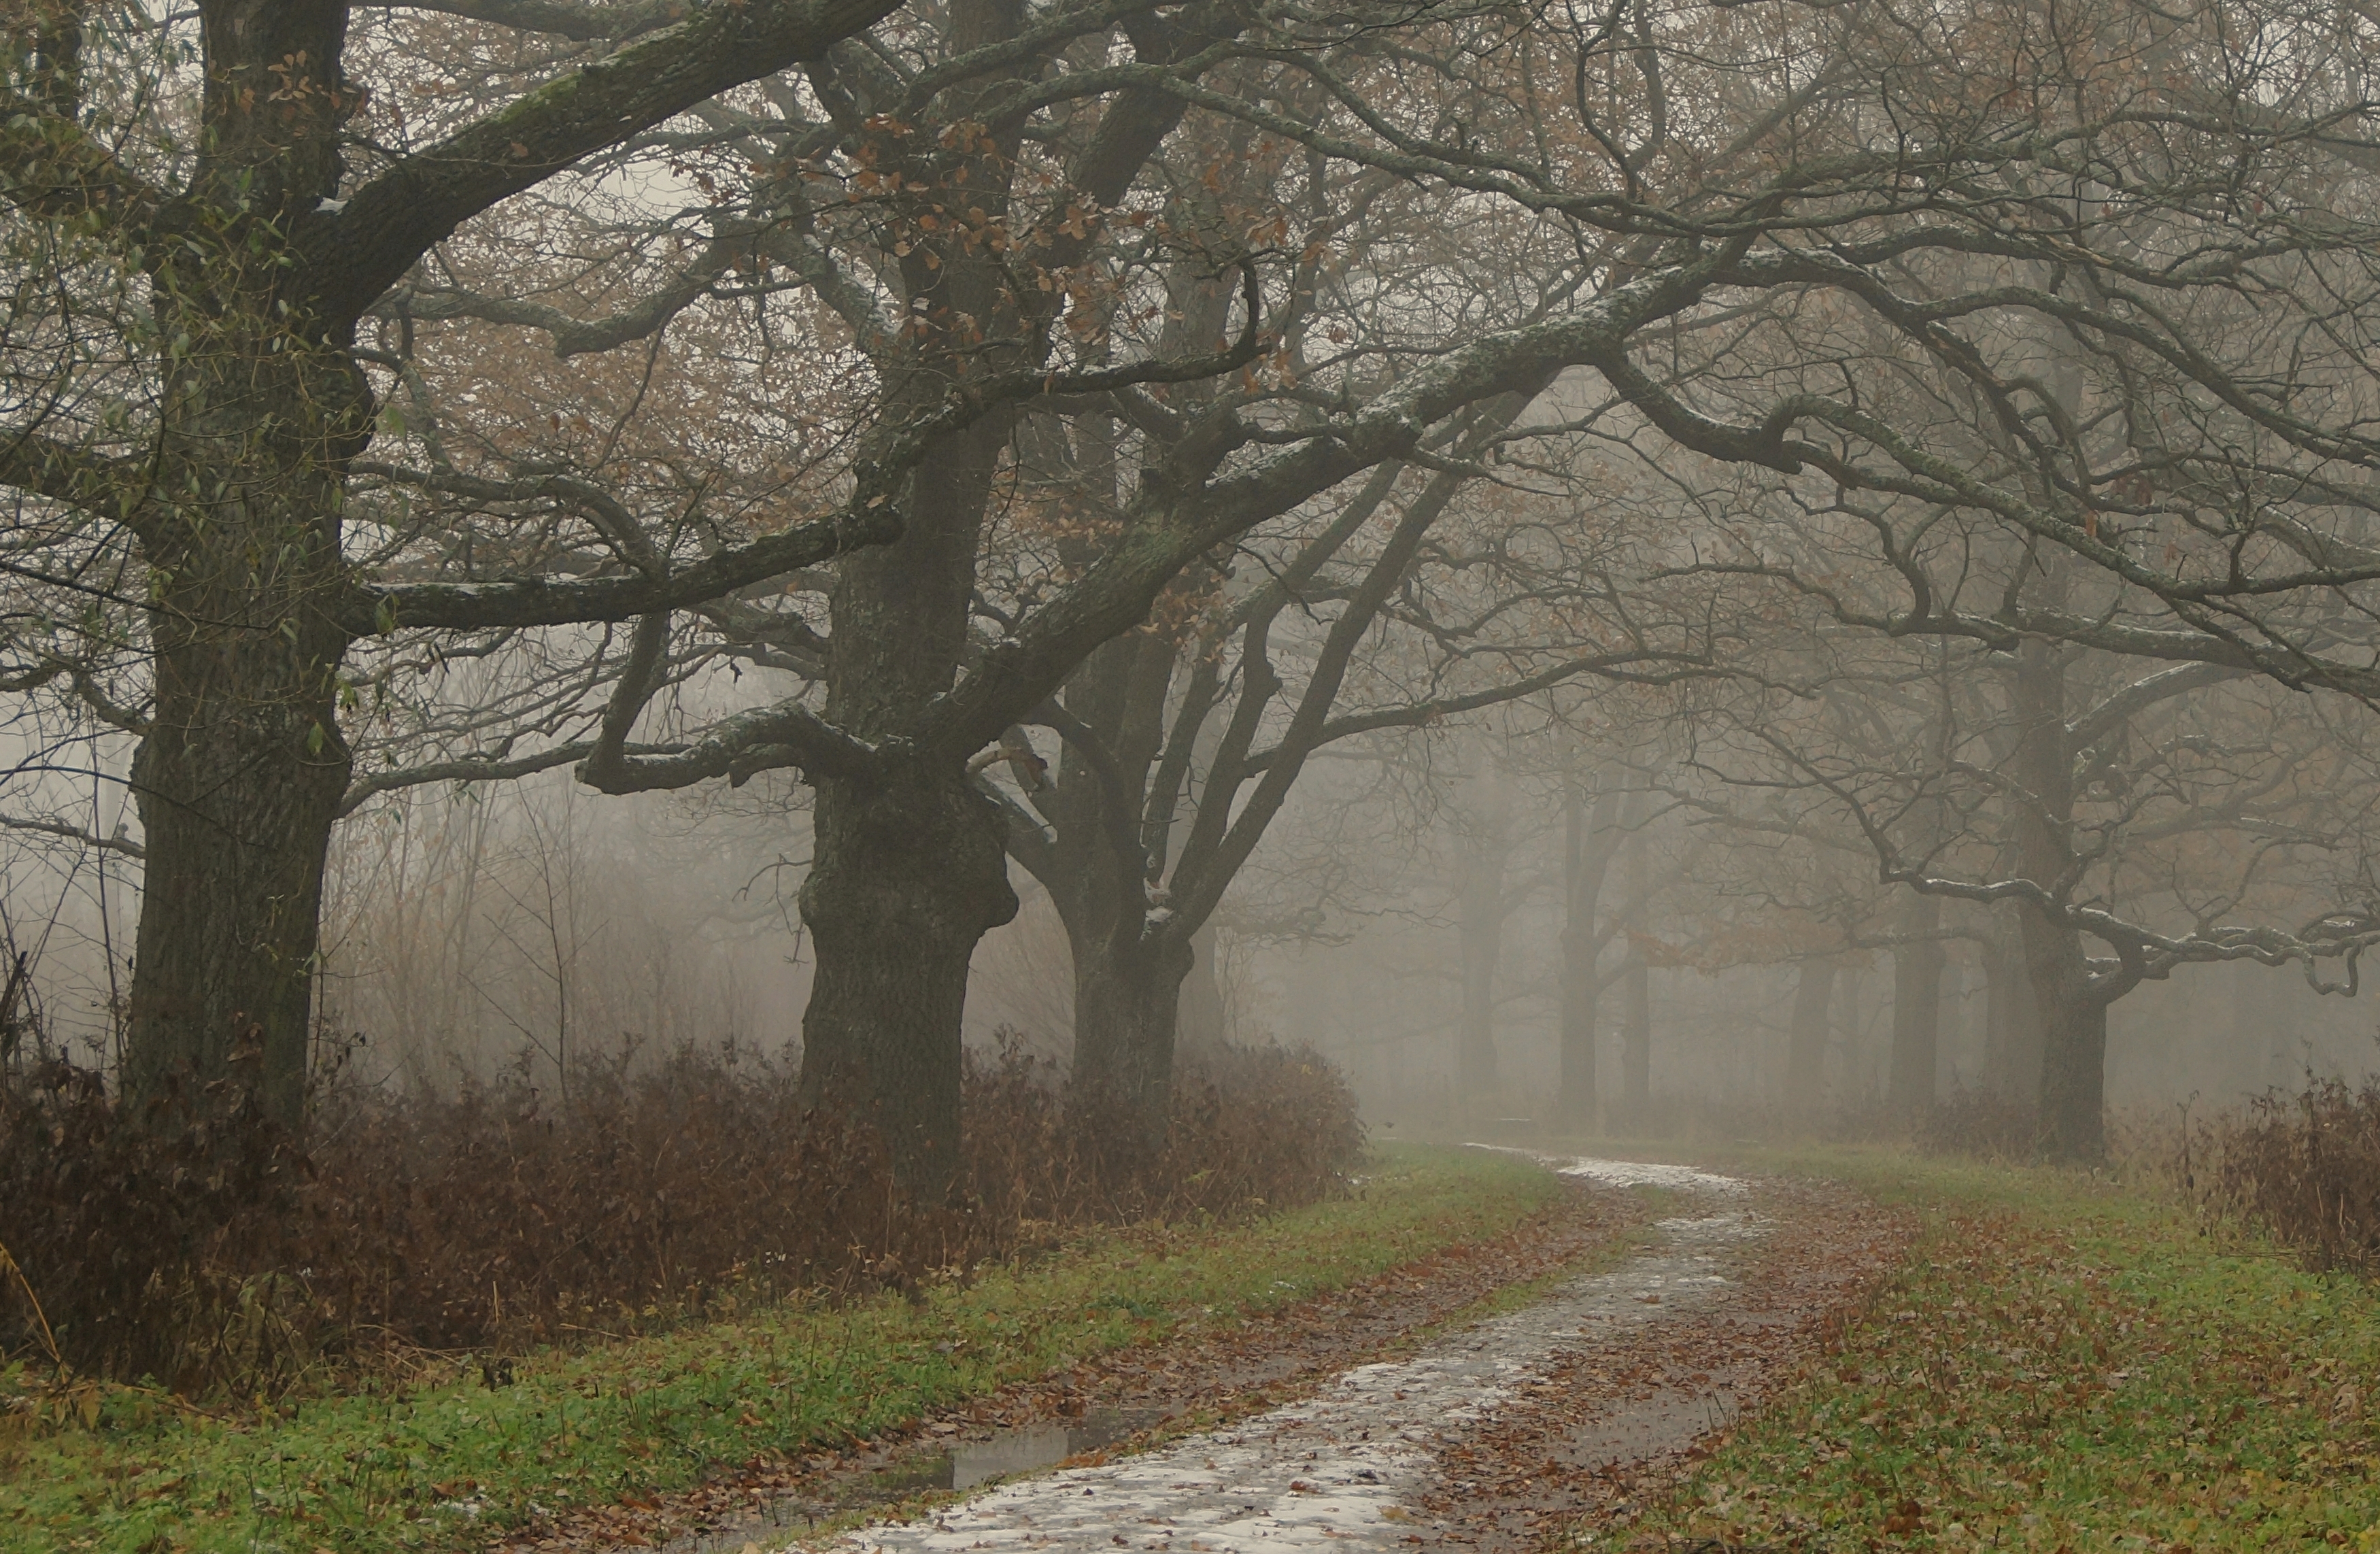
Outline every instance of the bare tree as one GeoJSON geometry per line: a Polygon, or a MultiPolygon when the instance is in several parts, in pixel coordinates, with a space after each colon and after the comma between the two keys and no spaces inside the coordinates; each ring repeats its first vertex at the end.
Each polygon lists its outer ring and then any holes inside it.
{"type": "MultiPolygon", "coordinates": [[[[1182,983],[1194,963],[1195,943],[1264,839],[1308,763],[1340,741],[1439,725],[1585,680],[1661,681],[1706,671],[1708,650],[1690,623],[1617,607],[1600,571],[1619,536],[1595,536],[1557,519],[1554,495],[1538,495],[1547,511],[1519,522],[1507,503],[1484,510],[1460,501],[1473,478],[1466,467],[1427,476],[1390,465],[1302,531],[1247,547],[1264,565],[1259,581],[1220,589],[1207,610],[1173,629],[1149,628],[1104,645],[1030,721],[1061,735],[1055,781],[1043,784],[1038,757],[1001,795],[1010,810],[1010,854],[1047,886],[1068,925],[1076,971],[1076,1073],[1093,1093],[1137,1109],[1149,1126],[1161,1122],[1182,983]]],[[[1465,454],[1474,459],[1500,438],[1536,439],[1539,428],[1512,424],[1512,404],[1478,424],[1465,454]]],[[[1499,869],[1490,910],[1500,920],[1512,907],[1499,869]]],[[[1475,1019],[1493,994],[1483,977],[1468,995],[1475,1019]]],[[[1000,746],[982,765],[1017,767],[1000,746]]]]}
{"type": "MultiPolygon", "coordinates": [[[[383,420],[356,326],[433,248],[506,201],[581,168],[714,95],[820,53],[886,14],[884,0],[746,4],[673,15],[648,7],[561,7],[591,47],[563,56],[500,104],[457,91],[420,135],[416,79],[372,85],[349,74],[351,6],[210,0],[193,12],[47,0],[10,11],[0,59],[0,184],[13,303],[5,346],[0,477],[11,493],[10,572],[25,601],[8,640],[12,680],[57,683],[140,743],[129,780],[140,808],[144,880],[125,1073],[138,1090],[185,1066],[213,1079],[240,1047],[259,1051],[265,1103],[286,1122],[298,1119],[324,852],[350,778],[342,663],[357,640],[408,627],[449,629],[611,619],[707,598],[889,535],[897,527],[872,486],[856,505],[680,566],[625,533],[614,543],[645,564],[620,577],[459,584],[382,580],[356,569],[347,528],[356,465],[383,420]],[[143,663],[139,701],[119,700],[89,660],[96,642],[143,663]]],[[[601,492],[570,496],[601,528],[601,492]]]]}

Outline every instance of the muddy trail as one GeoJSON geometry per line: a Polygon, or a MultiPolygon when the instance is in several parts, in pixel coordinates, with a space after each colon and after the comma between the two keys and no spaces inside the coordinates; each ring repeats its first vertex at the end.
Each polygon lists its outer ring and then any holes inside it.
{"type": "Polygon", "coordinates": [[[719,1554],[806,1539],[824,1516],[1062,1465],[897,1521],[882,1521],[824,1541],[834,1554],[952,1554],[969,1549],[1141,1550],[1148,1554],[1265,1554],[1297,1548],[1536,1550],[1588,1517],[1599,1542],[1618,1546],[1637,1507],[1811,1351],[1896,1259],[1909,1229],[1850,1192],[1804,1184],[1734,1180],[1682,1167],[1551,1159],[1582,1190],[1510,1238],[1412,1266],[1208,1337],[1148,1346],[1007,1390],[962,1414],[927,1422],[911,1439],[747,1475],[675,1499],[552,1528],[512,1547],[555,1550],[661,1547],[672,1554],[719,1554]],[[1510,1314],[1446,1332],[1433,1329],[1495,1290],[1559,1271],[1633,1232],[1632,1244],[1510,1314]],[[1665,1189],[1664,1219],[1646,1226],[1640,1196],[1607,1189],[1640,1185],[1665,1189]]]}
{"type": "Polygon", "coordinates": [[[1635,1196],[1592,1190],[1583,1183],[1509,1231],[1394,1266],[1369,1279],[1208,1328],[1184,1328],[1160,1341],[1120,1350],[1007,1387],[959,1408],[922,1419],[910,1430],[793,1460],[759,1460],[684,1492],[579,1511],[516,1531],[495,1547],[500,1554],[603,1554],[611,1550],[663,1548],[672,1554],[740,1550],[747,1540],[771,1549],[830,1516],[979,1481],[986,1467],[1011,1474],[1047,1463],[1053,1444],[1069,1452],[1144,1443],[1156,1435],[1251,1416],[1306,1392],[1345,1369],[1395,1354],[1497,1291],[1542,1278],[1617,1244],[1652,1218],[1635,1196]]]}

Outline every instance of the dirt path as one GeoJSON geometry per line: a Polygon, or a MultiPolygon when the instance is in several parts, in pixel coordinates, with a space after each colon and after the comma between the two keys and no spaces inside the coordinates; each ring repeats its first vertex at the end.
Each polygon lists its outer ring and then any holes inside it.
{"type": "Polygon", "coordinates": [[[1619,1529],[1644,1485],[1670,1469],[1812,1349],[1827,1325],[1888,1268],[1907,1231],[1846,1193],[1747,1184],[1683,1168],[1579,1159],[1557,1165],[1565,1174],[1611,1184],[1648,1184],[1682,1193],[1691,1208],[1659,1223],[1650,1244],[1614,1270],[1572,1281],[1526,1308],[1444,1337],[1409,1358],[1350,1368],[1304,1400],[1135,1455],[1079,1464],[1003,1486],[913,1522],[879,1524],[834,1540],[836,1554],[953,1554],[975,1549],[1141,1550],[1146,1554],[1280,1554],[1316,1548],[1399,1550],[1439,1545],[1515,1550],[1541,1546],[1587,1512],[1619,1529]]]}
{"type": "Polygon", "coordinates": [[[1082,1451],[1086,1426],[1123,1427],[1119,1450],[1181,1424],[1242,1419],[1308,1392],[1340,1373],[1409,1348],[1419,1336],[1498,1290],[1547,1276],[1619,1241],[1649,1218],[1634,1196],[1592,1191],[1585,1182],[1510,1232],[1406,1263],[1337,1292],[1293,1302],[1210,1332],[1181,1332],[1162,1342],[1120,1351],[1007,1389],[954,1412],[922,1419],[914,1429],[844,1451],[752,1463],[686,1492],[580,1512],[512,1534],[495,1554],[579,1554],[660,1548],[667,1554],[734,1554],[750,1541],[772,1549],[832,1513],[929,1489],[970,1448],[988,1451],[1002,1441],[1050,1433],[1068,1450],[1082,1451]]]}
{"type": "Polygon", "coordinates": [[[1660,1320],[1585,1331],[1516,1385],[1489,1414],[1439,1441],[1435,1472],[1411,1502],[1419,1544],[1504,1554],[1527,1554],[1576,1529],[1587,1548],[1625,1546],[1627,1525],[1803,1363],[1898,1264],[1915,1229],[1913,1219],[1884,1211],[1849,1189],[1811,1183],[1755,1182],[1742,1201],[1761,1232],[1720,1250],[1717,1269],[1728,1281],[1699,1302],[1665,1304],[1660,1320]]]}

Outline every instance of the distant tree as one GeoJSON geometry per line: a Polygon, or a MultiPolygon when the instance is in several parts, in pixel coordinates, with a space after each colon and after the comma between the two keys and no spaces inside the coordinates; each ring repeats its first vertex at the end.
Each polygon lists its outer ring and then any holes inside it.
{"type": "MultiPolygon", "coordinates": [[[[1932,902],[2007,903],[2016,917],[2025,1009],[2000,1012],[2004,1026],[2030,1012],[2041,1031],[2038,1101],[2045,1147],[2060,1158],[2094,1158],[2101,1149],[2107,1006],[2142,983],[2192,963],[2243,959],[2298,965],[2319,988],[2351,989],[2355,958],[2380,935],[2364,906],[2373,883],[2364,835],[2375,802],[2362,712],[2339,698],[2305,698],[2222,665],[2159,666],[2052,639],[2026,638],[2009,652],[1976,644],[1944,655],[1938,641],[1877,635],[1840,637],[1832,651],[1771,658],[1772,687],[1716,717],[1696,747],[1705,805],[1732,826],[1767,831],[1834,854],[1860,846],[1883,881],[1908,891],[1891,931],[1866,936],[1896,955],[1894,1101],[1911,1112],[1931,1102],[1937,1070],[1929,1006],[1939,1006],[1939,942],[1948,931],[1932,902]]],[[[1807,641],[1813,621],[1840,622],[1871,578],[1836,570],[1827,605],[1787,630],[1807,641]]],[[[2004,586],[2014,601],[2082,574],[2071,562],[2042,567],[2027,566],[2004,586]]],[[[1902,578],[1923,557],[1884,575],[1902,578]]]]}
{"type": "Polygon", "coordinates": [[[1482,504],[1469,468],[1502,439],[1536,440],[1514,403],[1489,408],[1451,451],[1458,465],[1429,475],[1386,465],[1342,503],[1277,540],[1250,540],[1252,582],[1219,582],[1179,606],[1192,612],[1105,644],[1028,721],[1059,735],[1055,782],[1013,781],[995,789],[1008,808],[1010,854],[1048,888],[1068,927],[1076,973],[1076,1076],[1089,1093],[1161,1124],[1183,979],[1190,971],[1196,937],[1211,922],[1309,764],[1327,746],[1402,730],[1462,727],[1467,717],[1586,681],[1658,682],[1708,671],[1708,651],[1694,623],[1605,609],[1618,537],[1576,525],[1556,492],[1482,504]]]}

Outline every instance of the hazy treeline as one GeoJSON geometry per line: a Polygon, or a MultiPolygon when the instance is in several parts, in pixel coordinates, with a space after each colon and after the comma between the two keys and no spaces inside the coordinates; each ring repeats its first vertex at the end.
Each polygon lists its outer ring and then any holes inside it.
{"type": "Polygon", "coordinates": [[[2110,1097],[2250,1089],[2297,1061],[2358,1062],[2336,1007],[2379,929],[2372,664],[2380,227],[2370,19],[2289,0],[2220,7],[1624,3],[1560,15],[1521,7],[763,3],[704,7],[37,0],[5,24],[0,481],[10,492],[0,620],[10,930],[47,977],[44,1031],[95,1038],[128,1101],[232,1087],[294,1133],[327,1071],[431,1087],[511,1061],[565,1094],[578,1062],[716,1038],[792,1054],[798,1103],[880,1128],[906,1189],[956,1179],[967,1046],[1003,1026],[1069,1063],[1079,1107],[1156,1150],[1172,1123],[1178,1060],[1273,1035],[1327,1042],[1385,1111],[1636,1127],[1691,1101],[1912,1119],[1958,1085],[2024,1108],[2050,1154],[2098,1156],[2110,1097]]]}

